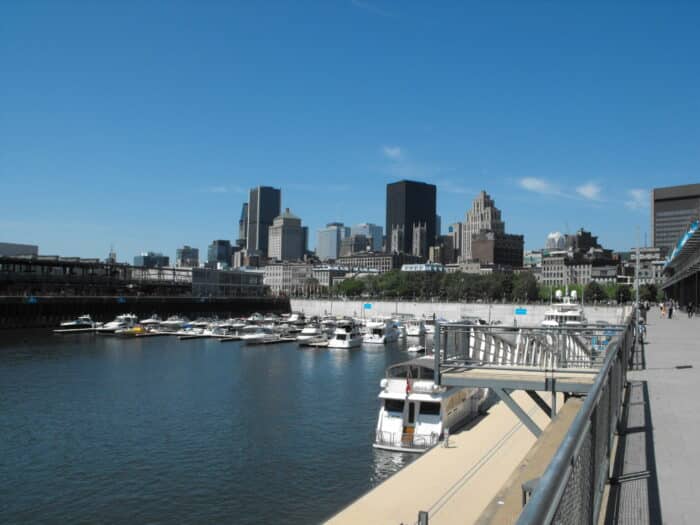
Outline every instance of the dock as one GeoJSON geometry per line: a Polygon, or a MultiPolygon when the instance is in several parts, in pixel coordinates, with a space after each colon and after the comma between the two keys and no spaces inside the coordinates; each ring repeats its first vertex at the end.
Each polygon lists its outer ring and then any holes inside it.
{"type": "MultiPolygon", "coordinates": [[[[442,442],[409,465],[331,518],[328,523],[334,525],[348,525],[360,523],[384,524],[415,523],[419,511],[429,511],[431,524],[475,523],[511,473],[538,440],[504,403],[499,402],[491,407],[486,415],[480,417],[449,437],[449,448],[444,448],[442,442]]],[[[550,419],[524,391],[514,392],[512,397],[540,427],[547,427],[550,419]]]]}

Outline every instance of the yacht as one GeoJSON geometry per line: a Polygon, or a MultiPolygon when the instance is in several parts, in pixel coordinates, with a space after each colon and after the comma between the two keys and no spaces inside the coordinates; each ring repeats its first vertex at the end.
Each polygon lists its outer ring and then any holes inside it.
{"type": "Polygon", "coordinates": [[[188,323],[188,319],[184,317],[176,316],[169,316],[166,320],[161,322],[160,327],[165,330],[170,331],[175,331],[179,330],[188,323]]]}
{"type": "Polygon", "coordinates": [[[559,303],[552,303],[551,308],[546,311],[541,326],[546,327],[568,327],[572,328],[581,327],[586,324],[587,321],[584,314],[582,305],[576,302],[577,296],[576,291],[572,291],[570,295],[562,295],[561,291],[557,289],[556,298],[563,300],[559,303]]]}
{"type": "Polygon", "coordinates": [[[424,336],[426,332],[425,324],[424,320],[420,319],[411,319],[405,322],[407,336],[412,337],[417,337],[424,336]]]}
{"type": "Polygon", "coordinates": [[[136,315],[132,314],[123,314],[118,316],[112,321],[107,323],[102,326],[97,328],[97,331],[101,333],[114,333],[118,330],[129,328],[131,328],[138,324],[138,319],[136,315]]]}
{"type": "Polygon", "coordinates": [[[76,319],[60,323],[60,329],[78,329],[95,328],[98,324],[92,320],[90,315],[82,315],[76,319]]]}
{"type": "Polygon", "coordinates": [[[412,345],[407,348],[407,352],[411,353],[424,354],[426,350],[424,346],[422,345],[412,345]]]}
{"type": "Polygon", "coordinates": [[[255,325],[248,325],[239,332],[240,339],[245,342],[251,344],[271,342],[280,339],[279,335],[269,328],[255,325]]]}
{"type": "Polygon", "coordinates": [[[407,337],[407,329],[405,324],[404,321],[400,320],[395,320],[393,323],[395,329],[397,333],[397,338],[400,339],[406,339],[407,337]]]}
{"type": "Polygon", "coordinates": [[[317,325],[309,324],[302,329],[300,333],[296,337],[297,341],[306,341],[319,338],[323,336],[321,329],[317,325]]]}
{"type": "Polygon", "coordinates": [[[477,415],[479,405],[484,395],[484,388],[465,388],[434,385],[434,359],[430,357],[420,357],[409,361],[390,366],[380,384],[381,390],[379,394],[380,406],[374,444],[374,448],[405,452],[415,452],[420,453],[436,445],[446,430],[451,430],[477,415]]]}
{"type": "Polygon", "coordinates": [[[158,327],[161,323],[162,321],[160,317],[156,314],[155,314],[150,317],[149,318],[140,320],[140,324],[145,327],[149,328],[150,327],[158,327]]]}
{"type": "Polygon", "coordinates": [[[331,338],[328,342],[328,347],[331,348],[345,348],[343,349],[360,347],[363,339],[358,326],[352,319],[338,322],[331,338]]]}
{"type": "Polygon", "coordinates": [[[428,335],[434,335],[435,331],[435,320],[433,319],[425,319],[424,322],[424,326],[425,334],[428,335]]]}
{"type": "Polygon", "coordinates": [[[371,344],[385,344],[397,341],[398,339],[398,332],[393,322],[387,319],[388,320],[378,320],[368,321],[366,324],[366,332],[363,338],[363,342],[371,344]]]}

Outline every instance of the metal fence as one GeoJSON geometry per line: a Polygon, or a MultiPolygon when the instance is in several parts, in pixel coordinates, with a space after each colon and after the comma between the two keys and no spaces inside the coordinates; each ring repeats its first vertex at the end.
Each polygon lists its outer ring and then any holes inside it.
{"type": "Polygon", "coordinates": [[[426,450],[436,445],[439,441],[439,437],[437,433],[433,433],[429,435],[419,435],[412,433],[396,433],[385,431],[377,431],[375,437],[375,444],[390,447],[417,450],[426,450]]]}
{"type": "Polygon", "coordinates": [[[604,489],[609,476],[610,458],[613,436],[621,417],[621,404],[626,375],[634,347],[635,325],[631,317],[621,332],[607,347],[601,369],[585,401],[549,465],[542,476],[517,521],[518,525],[570,524],[597,523],[604,489]]]}

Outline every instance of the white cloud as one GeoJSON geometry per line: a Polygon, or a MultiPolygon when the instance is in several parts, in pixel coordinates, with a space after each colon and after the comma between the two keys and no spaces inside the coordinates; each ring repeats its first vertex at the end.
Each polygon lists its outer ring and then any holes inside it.
{"type": "Polygon", "coordinates": [[[602,189],[598,184],[591,182],[576,187],[576,193],[580,196],[586,199],[591,200],[597,201],[601,200],[601,193],[602,189]]]}
{"type": "Polygon", "coordinates": [[[400,146],[384,146],[382,149],[384,156],[392,160],[398,160],[402,159],[402,152],[400,146]]]}
{"type": "Polygon", "coordinates": [[[645,209],[649,206],[649,194],[648,190],[640,189],[631,189],[627,191],[628,200],[625,202],[625,206],[630,209],[636,210],[645,209]]]}
{"type": "Polygon", "coordinates": [[[526,190],[538,193],[545,194],[558,194],[560,193],[557,187],[544,179],[540,178],[532,177],[525,177],[518,181],[520,186],[526,190]]]}

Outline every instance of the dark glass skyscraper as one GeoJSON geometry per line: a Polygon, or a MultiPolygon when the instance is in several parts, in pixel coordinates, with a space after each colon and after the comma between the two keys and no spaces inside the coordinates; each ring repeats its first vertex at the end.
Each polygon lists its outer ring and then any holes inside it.
{"type": "Polygon", "coordinates": [[[267,255],[268,247],[268,229],[273,223],[273,219],[280,215],[281,205],[281,190],[270,187],[260,186],[250,190],[248,205],[246,247],[249,254],[254,254],[257,252],[263,255],[267,255]]]}
{"type": "Polygon", "coordinates": [[[413,225],[424,225],[426,230],[426,238],[432,242],[436,234],[436,185],[419,182],[404,180],[387,185],[386,218],[386,228],[387,244],[386,251],[393,252],[413,253],[413,225]]]}

